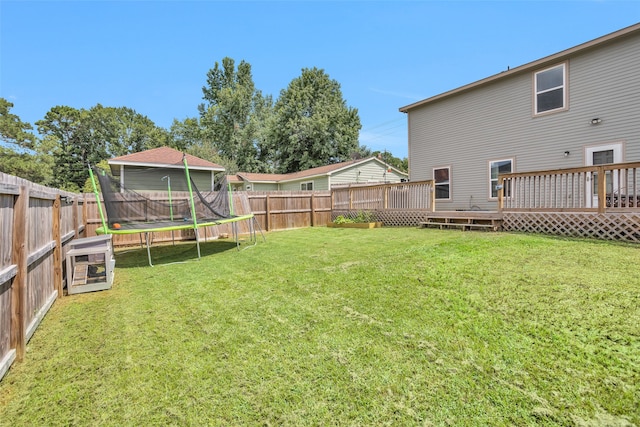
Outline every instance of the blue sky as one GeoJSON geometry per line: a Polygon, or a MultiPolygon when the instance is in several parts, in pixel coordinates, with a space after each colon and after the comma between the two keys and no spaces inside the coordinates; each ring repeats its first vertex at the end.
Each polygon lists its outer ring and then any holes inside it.
{"type": "Polygon", "coordinates": [[[12,112],[30,124],[43,118],[48,110],[58,104],[87,109],[99,103],[105,106],[133,108],[162,127],[169,128],[174,118],[180,120],[196,116],[208,70],[226,56],[251,63],[255,87],[275,98],[305,68],[319,67],[340,83],[346,104],[358,109],[362,124],[360,142],[375,150],[386,150],[401,158],[407,155],[407,117],[398,111],[400,107],[583,43],[640,21],[640,1],[354,1],[0,1],[0,95],[14,104],[12,112]]]}

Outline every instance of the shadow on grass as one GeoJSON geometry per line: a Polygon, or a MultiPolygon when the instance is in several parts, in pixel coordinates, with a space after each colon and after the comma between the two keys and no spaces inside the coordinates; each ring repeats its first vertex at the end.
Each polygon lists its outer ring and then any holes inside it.
{"type": "MultiPolygon", "coordinates": [[[[150,248],[151,256],[151,260],[154,266],[158,266],[175,263],[181,263],[194,261],[198,259],[198,254],[196,242],[180,242],[182,243],[157,245],[150,248]]],[[[146,247],[136,247],[126,249],[116,250],[116,268],[132,268],[145,267],[149,266],[147,250],[146,247]]],[[[210,241],[210,242],[200,242],[200,252],[202,257],[216,254],[232,250],[237,251],[237,244],[233,241],[210,241]]],[[[248,246],[246,244],[241,244],[240,250],[248,246]]]]}
{"type": "Polygon", "coordinates": [[[540,237],[550,240],[569,242],[582,242],[586,244],[601,246],[614,246],[623,247],[640,248],[640,245],[635,241],[630,241],[607,239],[600,239],[578,236],[569,236],[553,235],[538,233],[534,233],[511,231],[509,234],[521,236],[540,237]]]}

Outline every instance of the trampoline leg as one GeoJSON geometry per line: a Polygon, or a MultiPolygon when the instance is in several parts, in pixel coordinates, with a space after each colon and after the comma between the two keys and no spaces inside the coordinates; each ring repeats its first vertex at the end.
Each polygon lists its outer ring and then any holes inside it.
{"type": "Polygon", "coordinates": [[[248,225],[249,231],[249,240],[251,244],[252,242],[252,246],[255,246],[257,243],[257,237],[256,232],[253,221],[250,220],[248,225]]]}
{"type": "MultiPolygon", "coordinates": [[[[266,237],[265,237],[263,232],[255,216],[251,219],[253,219],[253,223],[254,223],[256,228],[259,230],[264,242],[266,243],[266,237]]],[[[256,241],[257,239],[257,233],[256,235],[256,241]]]]}
{"type": "Polygon", "coordinates": [[[201,252],[200,248],[199,235],[198,228],[195,228],[195,235],[197,247],[198,257],[199,260],[201,257],[201,252]]]}
{"type": "Polygon", "coordinates": [[[234,221],[232,224],[232,228],[234,236],[236,242],[237,250],[239,251],[240,249],[239,238],[238,234],[237,221],[234,221]]]}
{"type": "Polygon", "coordinates": [[[153,267],[153,265],[151,259],[150,249],[149,238],[148,233],[144,233],[145,235],[146,244],[148,256],[148,261],[150,266],[153,267]]]}

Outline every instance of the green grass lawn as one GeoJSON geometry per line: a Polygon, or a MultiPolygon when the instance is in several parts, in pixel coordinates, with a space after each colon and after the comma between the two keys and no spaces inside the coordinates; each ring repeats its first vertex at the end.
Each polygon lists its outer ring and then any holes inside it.
{"type": "Polygon", "coordinates": [[[0,424],[15,426],[50,425],[225,425],[304,426],[332,425],[521,426],[525,425],[640,426],[640,246],[517,234],[386,228],[368,230],[311,228],[268,234],[268,241],[238,253],[230,242],[204,243],[200,261],[192,244],[151,248],[156,267],[148,267],[144,249],[117,255],[115,287],[108,291],[66,297],[56,302],[29,343],[24,362],[15,364],[0,384],[0,424]]]}

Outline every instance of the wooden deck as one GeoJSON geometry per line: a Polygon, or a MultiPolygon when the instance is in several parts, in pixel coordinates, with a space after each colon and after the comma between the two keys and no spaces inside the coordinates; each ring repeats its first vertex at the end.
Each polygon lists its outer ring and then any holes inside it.
{"type": "Polygon", "coordinates": [[[502,213],[494,211],[442,211],[440,212],[429,212],[426,216],[426,221],[419,223],[420,228],[433,227],[437,227],[441,229],[454,228],[459,228],[464,231],[474,229],[484,229],[490,231],[500,231],[502,228],[502,213]]]}

